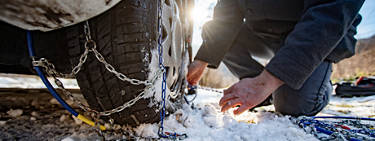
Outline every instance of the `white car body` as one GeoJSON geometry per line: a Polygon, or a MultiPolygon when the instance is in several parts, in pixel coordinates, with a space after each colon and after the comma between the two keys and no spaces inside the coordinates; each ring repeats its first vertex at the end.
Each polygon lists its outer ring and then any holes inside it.
{"type": "Polygon", "coordinates": [[[48,31],[68,26],[87,20],[104,12],[112,7],[122,0],[0,0],[0,20],[11,24],[24,29],[29,30],[33,30],[48,31]]]}

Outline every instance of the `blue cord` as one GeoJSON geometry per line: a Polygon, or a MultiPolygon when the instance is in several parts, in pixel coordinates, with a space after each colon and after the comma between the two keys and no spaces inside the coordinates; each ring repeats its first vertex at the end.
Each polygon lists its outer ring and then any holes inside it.
{"type": "Polygon", "coordinates": [[[320,126],[315,126],[316,130],[325,134],[330,135],[335,132],[327,130],[326,130],[322,128],[318,127],[320,126]]]}
{"type": "Polygon", "coordinates": [[[29,31],[27,31],[27,43],[29,55],[31,57],[35,57],[33,49],[32,42],[31,32],[29,31]]]}
{"type": "MultiPolygon", "coordinates": [[[[46,86],[47,88],[55,99],[66,109],[72,114],[77,117],[79,114],[66,103],[57,93],[51,84],[45,76],[41,70],[40,67],[36,66],[34,66],[34,68],[41,79],[46,86]]],[[[35,56],[32,43],[32,36],[30,31],[27,31],[27,39],[28,51],[31,58],[34,58],[35,56]]]]}
{"type": "Polygon", "coordinates": [[[72,114],[77,117],[78,115],[78,113],[73,109],[58,95],[53,87],[47,79],[43,74],[43,73],[40,69],[39,67],[34,67],[34,68],[42,80],[44,84],[45,84],[47,88],[56,100],[66,109],[72,114]]]}

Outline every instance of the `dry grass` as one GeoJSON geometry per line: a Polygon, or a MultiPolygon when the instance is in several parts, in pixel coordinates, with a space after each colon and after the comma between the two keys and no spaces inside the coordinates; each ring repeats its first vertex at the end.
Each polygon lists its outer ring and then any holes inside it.
{"type": "Polygon", "coordinates": [[[359,40],[357,46],[357,51],[356,49],[357,54],[350,58],[344,60],[338,63],[333,65],[333,71],[332,78],[333,80],[342,79],[348,79],[363,76],[375,75],[375,36],[373,36],[373,37],[366,39],[359,40]]]}

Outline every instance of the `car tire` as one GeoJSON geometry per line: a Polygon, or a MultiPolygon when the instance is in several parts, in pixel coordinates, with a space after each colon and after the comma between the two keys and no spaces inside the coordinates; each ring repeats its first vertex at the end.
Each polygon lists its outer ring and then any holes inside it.
{"type": "MultiPolygon", "coordinates": [[[[140,0],[124,0],[106,12],[89,20],[91,31],[91,35],[97,45],[97,49],[105,59],[109,63],[118,71],[131,78],[141,80],[145,80],[149,77],[152,67],[148,66],[152,64],[152,59],[156,54],[151,52],[157,49],[158,31],[158,1],[140,0]]],[[[87,60],[80,71],[76,76],[81,91],[90,107],[98,111],[110,110],[120,106],[136,97],[141,92],[145,89],[145,85],[135,85],[120,80],[112,73],[107,70],[104,65],[98,61],[93,53],[89,53],[87,60]]],[[[185,62],[187,54],[185,40],[186,35],[183,35],[185,26],[181,22],[179,14],[178,2],[171,0],[162,0],[163,6],[170,9],[163,9],[163,37],[164,61],[167,68],[167,73],[168,93],[179,93],[183,86],[179,84],[177,89],[175,88],[178,83],[184,83],[184,73],[186,66],[185,62]]],[[[154,97],[140,99],[132,106],[110,116],[117,124],[135,126],[145,123],[154,123],[160,121],[159,112],[159,101],[154,97]]],[[[84,51],[85,37],[82,23],[76,25],[66,28],[65,32],[69,56],[72,67],[78,64],[80,56],[84,51]]],[[[178,105],[182,100],[168,98],[173,104],[178,105]]],[[[173,113],[173,108],[168,109],[173,113]]],[[[158,87],[154,89],[162,89],[158,87]]]]}

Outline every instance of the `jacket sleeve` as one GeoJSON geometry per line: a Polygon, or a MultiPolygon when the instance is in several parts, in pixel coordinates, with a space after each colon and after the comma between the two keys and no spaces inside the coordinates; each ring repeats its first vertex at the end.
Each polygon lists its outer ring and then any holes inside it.
{"type": "Polygon", "coordinates": [[[303,84],[316,68],[332,51],[347,33],[358,13],[364,1],[365,0],[304,0],[304,6],[305,12],[293,30],[286,39],[284,44],[267,65],[265,69],[284,82],[284,83],[292,88],[297,89],[301,88],[303,84]]]}
{"type": "Polygon", "coordinates": [[[202,33],[203,42],[195,58],[209,63],[209,67],[213,68],[217,68],[224,57],[225,53],[228,51],[237,35],[241,26],[243,22],[243,16],[240,10],[237,0],[219,0],[214,10],[213,20],[209,21],[203,26],[202,33]]]}

